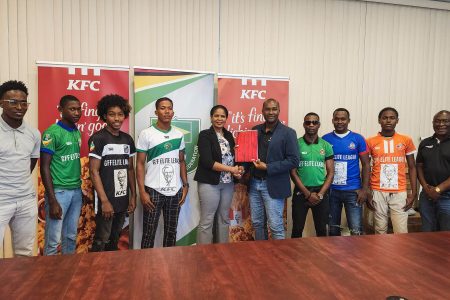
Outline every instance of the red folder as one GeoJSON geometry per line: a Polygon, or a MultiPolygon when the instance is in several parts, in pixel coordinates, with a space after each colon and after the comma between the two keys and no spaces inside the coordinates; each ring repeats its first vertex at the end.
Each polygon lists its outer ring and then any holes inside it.
{"type": "Polygon", "coordinates": [[[250,162],[258,159],[258,135],[257,130],[248,130],[246,131],[239,131],[237,134],[236,144],[237,146],[235,152],[235,162],[250,162]]]}

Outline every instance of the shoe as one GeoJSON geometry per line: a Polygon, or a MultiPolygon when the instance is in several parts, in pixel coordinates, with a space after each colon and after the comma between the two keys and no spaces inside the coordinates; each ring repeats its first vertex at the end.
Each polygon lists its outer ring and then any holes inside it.
{"type": "Polygon", "coordinates": [[[412,216],[416,214],[417,212],[412,208],[410,208],[407,212],[408,216],[412,216]]]}

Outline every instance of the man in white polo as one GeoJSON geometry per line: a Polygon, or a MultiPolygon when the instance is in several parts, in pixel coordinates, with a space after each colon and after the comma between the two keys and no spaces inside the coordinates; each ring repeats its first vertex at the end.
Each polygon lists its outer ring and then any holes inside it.
{"type": "Polygon", "coordinates": [[[37,204],[35,189],[33,185],[31,174],[40,155],[40,134],[38,130],[26,124],[23,120],[30,103],[27,101],[28,91],[24,83],[19,81],[6,81],[0,87],[0,106],[3,110],[0,119],[0,242],[3,242],[5,230],[9,224],[12,234],[14,256],[31,256],[35,240],[36,232],[37,204]]]}

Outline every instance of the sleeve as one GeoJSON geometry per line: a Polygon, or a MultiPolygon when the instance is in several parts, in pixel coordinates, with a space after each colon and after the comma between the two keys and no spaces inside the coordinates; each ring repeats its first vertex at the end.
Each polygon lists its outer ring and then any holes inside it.
{"type": "Polygon", "coordinates": [[[146,151],[150,148],[149,145],[149,141],[147,137],[146,130],[142,130],[138,138],[138,141],[136,145],[136,151],[139,152],[148,152],[146,151]]]}
{"type": "Polygon", "coordinates": [[[358,151],[359,155],[362,155],[368,153],[368,147],[366,141],[363,136],[358,134],[357,139],[358,139],[357,148],[358,146],[358,151]]]}
{"type": "Polygon", "coordinates": [[[104,143],[103,140],[96,135],[92,135],[94,136],[91,136],[88,142],[89,148],[89,157],[93,157],[98,159],[101,160],[102,158],[103,151],[104,147],[104,143]]]}
{"type": "Polygon", "coordinates": [[[133,138],[129,135],[128,134],[129,139],[130,153],[130,157],[132,157],[136,155],[136,149],[135,144],[133,138]]]}
{"type": "Polygon", "coordinates": [[[416,159],[416,163],[422,163],[424,162],[422,153],[424,145],[424,142],[427,140],[424,140],[419,144],[418,151],[416,159]]]}
{"type": "Polygon", "coordinates": [[[406,155],[410,155],[415,153],[417,152],[414,144],[411,138],[409,137],[407,137],[406,145],[404,146],[406,146],[405,151],[406,155]]]}
{"type": "Polygon", "coordinates": [[[39,158],[40,156],[40,152],[41,138],[40,133],[37,129],[33,132],[34,136],[34,146],[30,157],[33,158],[39,158]]]}
{"type": "Polygon", "coordinates": [[[51,128],[48,128],[43,134],[41,144],[40,151],[48,154],[53,155],[55,152],[57,140],[57,136],[51,131],[51,128]]]}
{"type": "Polygon", "coordinates": [[[185,145],[184,134],[182,134],[180,145],[180,151],[185,151],[185,145]]]}
{"type": "Polygon", "coordinates": [[[215,161],[213,160],[211,148],[211,142],[206,135],[204,131],[202,131],[199,136],[197,146],[198,146],[199,156],[199,162],[201,166],[207,169],[211,169],[214,164],[215,161]]]}
{"type": "Polygon", "coordinates": [[[325,156],[325,160],[333,159],[334,157],[333,149],[331,145],[331,144],[324,140],[325,156]]]}

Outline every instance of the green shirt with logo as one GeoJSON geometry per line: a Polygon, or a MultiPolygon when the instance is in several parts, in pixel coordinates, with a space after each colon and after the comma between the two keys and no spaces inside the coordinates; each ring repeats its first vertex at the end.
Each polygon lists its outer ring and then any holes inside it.
{"type": "Polygon", "coordinates": [[[301,180],[304,185],[308,187],[314,187],[323,185],[326,178],[326,166],[325,161],[333,158],[333,150],[331,145],[320,137],[315,143],[308,144],[303,137],[298,139],[298,143],[300,154],[300,158],[299,165],[297,169],[297,173],[301,180]]]}
{"type": "Polygon", "coordinates": [[[58,123],[50,126],[43,134],[41,145],[41,152],[47,153],[52,155],[50,167],[51,174],[54,188],[67,189],[73,189],[81,187],[81,168],[80,157],[81,135],[78,129],[68,127],[60,121],[58,123]]]}

